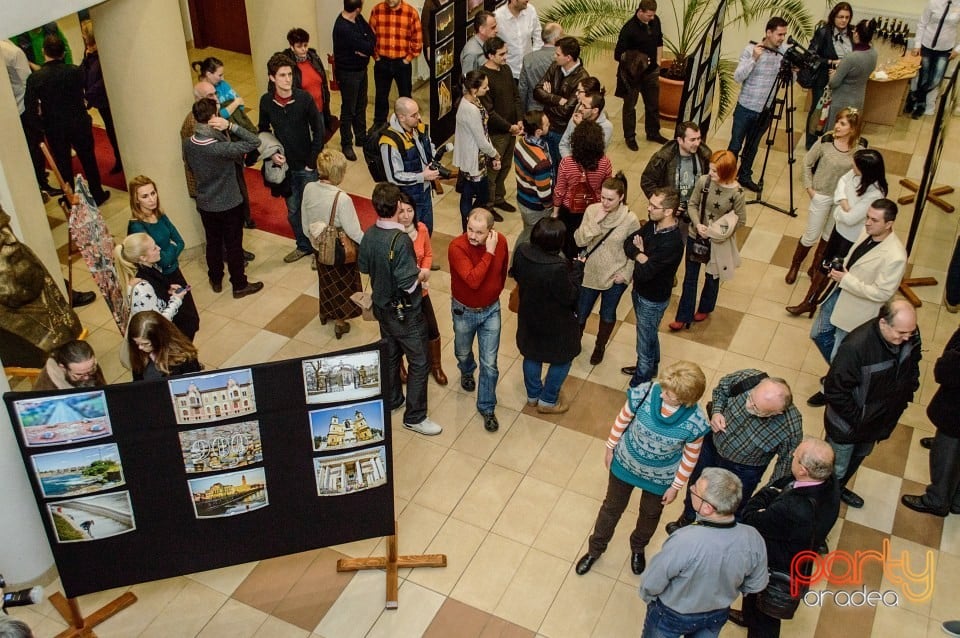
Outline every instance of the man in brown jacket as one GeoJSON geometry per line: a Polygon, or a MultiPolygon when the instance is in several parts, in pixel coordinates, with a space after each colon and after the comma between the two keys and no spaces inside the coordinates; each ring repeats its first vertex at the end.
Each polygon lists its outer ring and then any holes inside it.
{"type": "Polygon", "coordinates": [[[54,390],[87,387],[100,387],[106,385],[105,378],[99,366],[92,347],[86,341],[74,340],[66,343],[51,352],[43,369],[34,384],[34,390],[54,390]]]}
{"type": "Polygon", "coordinates": [[[557,40],[555,47],[554,60],[534,90],[534,98],[544,106],[544,111],[550,120],[550,131],[545,135],[550,152],[555,174],[560,161],[559,145],[563,134],[578,102],[576,94],[578,84],[589,75],[580,61],[580,45],[576,38],[567,36],[557,40]]]}

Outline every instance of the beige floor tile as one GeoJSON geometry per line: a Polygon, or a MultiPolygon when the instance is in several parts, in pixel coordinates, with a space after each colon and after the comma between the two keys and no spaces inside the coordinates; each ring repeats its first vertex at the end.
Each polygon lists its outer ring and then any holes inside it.
{"type": "Polygon", "coordinates": [[[309,638],[310,632],[277,618],[269,615],[253,635],[256,638],[309,638]]]}
{"type": "Polygon", "coordinates": [[[930,617],[941,621],[957,619],[956,592],[960,590],[960,556],[945,552],[939,552],[931,607],[930,617]]]}
{"type": "Polygon", "coordinates": [[[619,582],[614,585],[603,611],[591,635],[597,638],[608,636],[623,636],[634,635],[643,625],[646,608],[638,593],[637,587],[619,582]]]}
{"type": "Polygon", "coordinates": [[[423,553],[428,545],[442,526],[446,519],[445,515],[415,503],[408,503],[398,517],[397,525],[399,544],[399,550],[401,554],[416,554],[423,553]]]}
{"type": "Polygon", "coordinates": [[[601,501],[565,489],[533,544],[534,548],[566,560],[571,563],[576,560],[583,541],[592,529],[601,501]]]}
{"type": "Polygon", "coordinates": [[[175,636],[196,636],[216,614],[220,608],[228,599],[225,595],[198,583],[189,582],[168,604],[141,635],[150,637],[175,636]]]}
{"type": "Polygon", "coordinates": [[[740,249],[741,258],[765,263],[769,262],[780,242],[781,234],[776,232],[772,232],[755,226],[751,231],[749,237],[740,249]]]}
{"type": "Polygon", "coordinates": [[[492,527],[523,478],[523,474],[488,461],[482,468],[452,513],[452,517],[487,530],[492,527]]]}
{"type": "Polygon", "coordinates": [[[881,591],[892,590],[899,594],[899,609],[926,617],[930,614],[933,595],[935,587],[935,578],[939,565],[941,553],[925,546],[894,535],[890,539],[890,559],[888,565],[900,560],[899,565],[891,565],[882,580],[881,591]]]}
{"type": "Polygon", "coordinates": [[[942,552],[960,556],[960,516],[948,516],[944,523],[940,548],[942,552]]]}
{"type": "Polygon", "coordinates": [[[475,478],[484,461],[455,450],[448,450],[446,454],[418,491],[414,497],[414,502],[444,514],[451,513],[475,478]]]}
{"type": "Polygon", "coordinates": [[[892,531],[897,504],[897,498],[890,499],[890,495],[896,495],[900,493],[900,478],[872,470],[866,467],[861,467],[857,473],[853,490],[863,498],[865,502],[864,508],[858,509],[848,508],[845,518],[850,521],[888,533],[892,531]]]}
{"type": "Polygon", "coordinates": [[[398,596],[399,603],[397,608],[381,615],[367,635],[368,638],[392,638],[396,636],[418,636],[423,634],[443,602],[444,596],[406,580],[400,586],[398,596]]]}
{"type": "Polygon", "coordinates": [[[927,617],[916,613],[902,607],[891,607],[879,605],[874,619],[872,636],[895,636],[899,638],[925,638],[927,634],[927,617]]]}
{"type": "Polygon", "coordinates": [[[559,589],[570,567],[569,562],[532,548],[526,555],[496,608],[494,614],[519,625],[535,631],[539,628],[559,589]]]}
{"type": "Polygon", "coordinates": [[[269,616],[265,613],[235,600],[227,600],[224,604],[198,635],[198,638],[217,638],[221,636],[234,636],[238,638],[249,636],[253,636],[269,616]]]}
{"type": "Polygon", "coordinates": [[[531,545],[554,507],[562,492],[561,488],[528,475],[521,482],[493,526],[492,531],[525,545],[531,545]]]}
{"type": "Polygon", "coordinates": [[[255,337],[261,331],[256,327],[237,320],[230,320],[214,335],[205,338],[202,347],[198,347],[201,360],[207,365],[213,368],[223,367],[223,363],[235,354],[255,337]]]}
{"type": "Polygon", "coordinates": [[[597,500],[602,501],[605,495],[609,472],[605,465],[604,461],[606,450],[606,440],[595,439],[589,442],[587,450],[568,483],[567,489],[571,491],[597,500]]]}
{"type": "Polygon", "coordinates": [[[578,463],[585,453],[591,438],[587,435],[564,428],[555,428],[545,443],[527,473],[531,477],[537,478],[561,487],[566,486],[578,463]]]}
{"type": "Polygon", "coordinates": [[[779,325],[776,321],[745,314],[729,346],[729,351],[758,359],[763,359],[767,352],[779,325]]]}
{"type": "Polygon", "coordinates": [[[592,571],[582,577],[575,574],[572,567],[563,583],[540,628],[540,632],[547,636],[563,636],[567,638],[577,638],[591,635],[616,584],[615,580],[592,571]]]}
{"type": "MultiPolygon", "coordinates": [[[[484,429],[481,415],[475,411],[466,423],[461,433],[453,444],[454,449],[484,460],[488,459],[502,440],[508,430],[513,417],[510,411],[504,408],[497,411],[501,425],[500,429],[492,434],[484,429]]],[[[471,398],[470,402],[471,406],[476,399],[471,398]]]]}
{"type": "Polygon", "coordinates": [[[384,609],[386,590],[386,580],[384,572],[379,570],[359,571],[348,585],[327,614],[314,630],[314,634],[329,638],[362,638],[366,636],[382,613],[393,613],[384,609]]]}
{"type": "Polygon", "coordinates": [[[812,344],[809,339],[807,330],[783,324],[779,324],[769,346],[766,354],[763,358],[767,361],[785,367],[796,368],[799,361],[803,361],[807,354],[811,350],[812,344]]]}
{"type": "MultiPolygon", "coordinates": [[[[446,449],[429,441],[426,437],[418,436],[413,438],[398,456],[394,464],[394,494],[405,499],[411,500],[431,472],[436,464],[446,453],[446,449]]],[[[402,418],[402,413],[398,411],[394,416],[394,431],[403,427],[398,423],[402,418]]]]}
{"type": "Polygon", "coordinates": [[[907,454],[907,463],[904,472],[904,478],[926,485],[930,482],[929,458],[930,452],[920,446],[920,439],[929,436],[931,433],[915,430],[907,454]]]}
{"type": "Polygon", "coordinates": [[[447,565],[442,568],[419,568],[410,570],[407,579],[431,590],[445,595],[449,594],[474,556],[487,535],[486,530],[453,518],[448,518],[426,549],[426,553],[441,553],[447,556],[447,565]]]}
{"type": "Polygon", "coordinates": [[[519,414],[493,453],[490,457],[490,462],[518,472],[526,472],[529,468],[557,426],[527,414],[519,414]]]}
{"type": "Polygon", "coordinates": [[[250,562],[202,572],[199,572],[187,575],[188,578],[229,596],[230,596],[256,566],[257,562],[250,562]]]}
{"type": "Polygon", "coordinates": [[[493,612],[508,586],[514,578],[517,570],[528,550],[528,546],[496,534],[489,534],[479,548],[451,593],[451,597],[487,612],[493,612]]]}

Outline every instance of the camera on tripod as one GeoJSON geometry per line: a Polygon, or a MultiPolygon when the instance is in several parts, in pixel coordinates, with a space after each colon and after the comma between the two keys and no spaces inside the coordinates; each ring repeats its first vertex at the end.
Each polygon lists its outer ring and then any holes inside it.
{"type": "Polygon", "coordinates": [[[826,60],[805,48],[791,36],[787,36],[787,42],[790,46],[783,54],[784,61],[793,67],[806,71],[812,74],[817,74],[826,63],[826,60]]]}

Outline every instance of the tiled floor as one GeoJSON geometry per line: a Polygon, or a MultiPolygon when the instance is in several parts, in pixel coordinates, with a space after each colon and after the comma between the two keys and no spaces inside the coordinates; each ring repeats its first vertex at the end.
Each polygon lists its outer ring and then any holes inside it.
{"type": "MultiPolygon", "coordinates": [[[[430,415],[446,428],[440,436],[426,439],[401,429],[394,432],[395,493],[401,553],[442,552],[449,558],[446,569],[401,570],[400,609],[384,611],[384,573],[337,574],[333,565],[339,557],[384,555],[383,539],[370,539],[296,555],[133,586],[140,602],[96,629],[99,636],[297,636],[566,637],[638,636],[644,612],[628,562],[628,537],[636,507],[636,496],[608,551],[586,577],[575,576],[572,565],[583,550],[606,486],[602,441],[621,404],[627,380],[618,369],[634,360],[635,327],[628,303],[620,303],[618,328],[602,365],[587,364],[596,331],[593,317],[564,390],[573,407],[566,415],[543,417],[525,406],[521,367],[515,342],[516,316],[505,312],[499,362],[499,433],[485,433],[472,396],[457,388],[449,305],[449,276],[441,270],[431,280],[431,294],[440,316],[444,366],[453,383],[445,388],[429,384],[430,415]]],[[[912,273],[936,276],[941,285],[916,290],[924,303],[918,315],[924,341],[923,386],[892,438],[878,447],[856,479],[856,488],[868,501],[862,510],[846,510],[830,537],[831,549],[880,550],[888,539],[893,555],[908,552],[910,568],[919,573],[928,551],[935,567],[932,596],[919,603],[902,599],[899,607],[804,607],[784,629],[784,636],[895,636],[905,638],[940,635],[939,621],[957,615],[956,597],[960,580],[960,516],[942,519],[916,514],[898,505],[900,493],[916,493],[927,480],[926,454],[918,440],[932,431],[923,411],[935,388],[929,369],[958,322],[940,306],[944,273],[957,232],[957,218],[928,206],[913,254],[912,273]]],[[[740,238],[744,263],[733,280],[722,285],[718,310],[709,320],[685,332],[660,334],[665,364],[684,358],[701,364],[711,384],[728,371],[754,366],[787,379],[799,401],[806,433],[822,437],[822,414],[803,403],[827,368],[807,337],[810,321],[785,314],[783,306],[803,298],[809,279],[803,274],[793,287],[782,283],[793,247],[804,226],[806,199],[795,174],[797,219],[755,204],[748,208],[748,227],[740,238]]],[[[203,316],[196,342],[207,367],[239,365],[306,355],[371,342],[379,336],[375,324],[353,321],[353,330],[340,341],[316,319],[316,279],[307,262],[282,263],[291,242],[259,231],[246,231],[246,247],[258,254],[249,274],[267,284],[264,293],[240,300],[209,291],[200,259],[183,264],[203,316]]],[[[900,177],[919,178],[931,121],[900,118],[895,127],[868,126],[864,134],[886,157],[893,197],[901,196],[900,177]]],[[[109,379],[125,379],[115,353],[121,340],[102,301],[79,311],[109,379]]],[[[631,207],[643,217],[646,204],[636,185],[653,146],[645,143],[638,154],[627,151],[618,132],[609,151],[614,164],[631,178],[631,207]]],[[[226,52],[191,52],[192,59],[214,54],[226,61],[226,76],[249,104],[257,104],[249,58],[226,52]]],[[[445,244],[460,230],[456,196],[450,188],[436,203],[437,233],[433,241],[445,269],[445,244]]],[[[766,198],[783,205],[789,189],[782,133],[770,156],[766,198]]],[[[39,637],[53,636],[64,626],[47,602],[13,611],[30,622],[39,637]]],[[[115,197],[103,209],[112,230],[122,234],[128,214],[122,197],[115,197]]],[[[867,588],[891,590],[896,576],[871,563],[863,573],[867,588]]],[[[369,194],[371,182],[362,163],[351,165],[344,186],[354,193],[369,194]]],[[[954,178],[960,165],[960,147],[946,144],[941,162],[940,181],[954,178]]],[[[52,205],[48,210],[59,245],[67,241],[61,215],[52,205]]],[[[118,593],[111,590],[79,600],[88,612],[118,593]]],[[[729,119],[708,140],[713,148],[723,148],[729,134],[729,119]]],[[[513,239],[522,225],[515,213],[497,228],[513,239]]],[[[619,129],[621,101],[610,97],[607,110],[619,129]]],[[[905,209],[895,227],[905,239],[912,211],[905,209]]],[[[76,274],[81,289],[93,286],[81,265],[76,274]]],[[[666,535],[660,528],[648,551],[655,554],[666,535]]],[[[743,636],[745,631],[728,624],[722,636],[743,636]]],[[[612,68],[607,64],[601,79],[612,87],[612,68]]],[[[677,515],[677,502],[663,514],[664,523],[677,515]]]]}

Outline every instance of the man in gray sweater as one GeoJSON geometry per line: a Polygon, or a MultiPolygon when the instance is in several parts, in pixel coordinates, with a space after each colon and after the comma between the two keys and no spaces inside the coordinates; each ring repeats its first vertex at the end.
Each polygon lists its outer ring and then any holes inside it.
{"type": "Polygon", "coordinates": [[[243,160],[244,155],[258,147],[259,137],[219,116],[217,101],[206,98],[196,101],[192,111],[197,123],[194,134],[182,141],[184,159],[195,177],[197,206],[206,235],[206,257],[209,281],[214,292],[221,293],[224,270],[224,251],[229,272],[234,298],[241,298],[260,291],[264,283],[247,281],[242,244],[244,194],[240,187],[236,165],[243,160]],[[235,142],[228,138],[227,131],[235,137],[235,142]]]}

